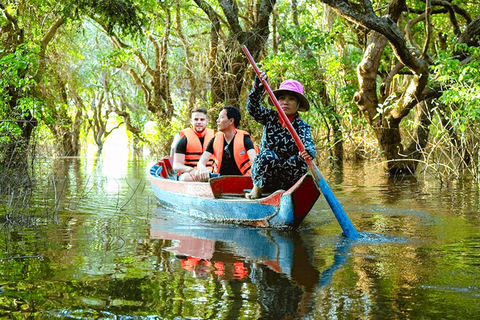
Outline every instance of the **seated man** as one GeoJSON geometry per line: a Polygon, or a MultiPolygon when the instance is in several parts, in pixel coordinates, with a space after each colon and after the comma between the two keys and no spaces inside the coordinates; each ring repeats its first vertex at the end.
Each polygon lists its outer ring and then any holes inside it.
{"type": "Polygon", "coordinates": [[[239,110],[232,106],[225,106],[220,113],[217,120],[218,131],[210,142],[201,157],[198,163],[197,177],[197,181],[206,181],[210,178],[210,173],[206,166],[208,161],[213,154],[215,162],[213,172],[222,175],[250,175],[251,166],[256,155],[254,145],[249,134],[245,131],[237,129],[241,119],[241,114],[239,110]]]}
{"type": "MultiPolygon", "coordinates": [[[[214,130],[207,127],[209,121],[207,111],[205,108],[196,108],[192,110],[190,121],[193,127],[185,129],[180,132],[178,143],[176,145],[173,160],[173,169],[177,171],[180,175],[178,180],[182,181],[195,181],[196,169],[197,164],[208,143],[214,136],[214,130]]],[[[213,159],[207,159],[206,165],[211,172],[213,164],[213,159]]]]}

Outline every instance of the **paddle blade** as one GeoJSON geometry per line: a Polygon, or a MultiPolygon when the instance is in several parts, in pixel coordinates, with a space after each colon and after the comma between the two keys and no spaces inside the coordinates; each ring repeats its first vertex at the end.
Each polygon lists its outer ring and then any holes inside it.
{"type": "Polygon", "coordinates": [[[315,172],[313,175],[318,185],[326,200],[333,212],[337,220],[343,231],[344,235],[348,238],[356,239],[359,238],[359,234],[344,211],[342,206],[336,198],[325,180],[322,176],[317,168],[315,168],[315,172]]]}

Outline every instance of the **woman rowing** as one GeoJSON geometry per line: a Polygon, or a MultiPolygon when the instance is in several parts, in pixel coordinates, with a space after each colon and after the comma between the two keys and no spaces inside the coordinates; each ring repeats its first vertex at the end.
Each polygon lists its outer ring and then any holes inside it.
{"type": "MultiPolygon", "coordinates": [[[[251,173],[254,186],[251,192],[246,194],[246,198],[255,199],[260,197],[264,191],[272,191],[278,189],[288,189],[298,181],[302,176],[308,172],[308,167],[306,161],[314,158],[316,154],[315,147],[309,125],[299,117],[298,111],[308,111],[310,106],[308,100],[303,94],[303,86],[300,82],[290,79],[283,82],[278,89],[273,92],[283,110],[295,129],[304,145],[306,151],[300,152],[292,136],[275,110],[262,106],[261,101],[265,89],[260,79],[256,75],[254,85],[249,94],[246,108],[250,115],[258,122],[263,125],[263,131],[259,154],[255,157],[251,173]]],[[[266,81],[267,75],[262,71],[261,76],[266,81]]],[[[269,97],[269,104],[274,105],[269,97]]]]}

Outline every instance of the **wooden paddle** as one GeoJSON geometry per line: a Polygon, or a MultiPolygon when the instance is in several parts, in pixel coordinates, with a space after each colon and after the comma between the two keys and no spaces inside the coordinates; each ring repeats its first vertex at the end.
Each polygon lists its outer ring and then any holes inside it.
{"type": "MultiPolygon", "coordinates": [[[[354,239],[359,238],[359,234],[344,211],[341,205],[334,195],[330,188],[318,169],[313,160],[306,160],[308,166],[314,178],[332,210],[343,231],[344,235],[348,238],[352,238],[354,239]]],[[[244,45],[242,49],[258,77],[264,86],[270,98],[273,102],[280,116],[294,139],[297,146],[302,153],[305,149],[305,148],[301,140],[284,111],[281,107],[273,92],[266,81],[262,77],[259,69],[256,64],[247,47],[244,45]]]]}

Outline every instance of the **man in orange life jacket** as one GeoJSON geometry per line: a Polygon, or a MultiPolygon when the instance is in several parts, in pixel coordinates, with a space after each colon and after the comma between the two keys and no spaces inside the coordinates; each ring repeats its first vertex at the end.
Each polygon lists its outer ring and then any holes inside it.
{"type": "Polygon", "coordinates": [[[197,181],[207,181],[210,175],[206,165],[212,154],[213,154],[215,162],[214,169],[214,173],[218,173],[221,175],[250,175],[251,166],[256,155],[254,145],[249,134],[245,131],[237,129],[241,119],[241,114],[239,110],[232,106],[225,106],[220,113],[217,120],[218,131],[213,139],[209,143],[198,163],[197,177],[197,181]]]}
{"type": "MultiPolygon", "coordinates": [[[[208,143],[214,136],[214,130],[207,127],[209,121],[207,111],[205,108],[196,108],[192,110],[190,122],[193,127],[185,129],[180,132],[180,138],[176,146],[173,161],[173,169],[180,173],[179,180],[184,181],[195,181],[196,169],[197,164],[208,143]]],[[[213,159],[207,159],[206,167],[207,166],[211,172],[213,164],[213,159]]]]}

